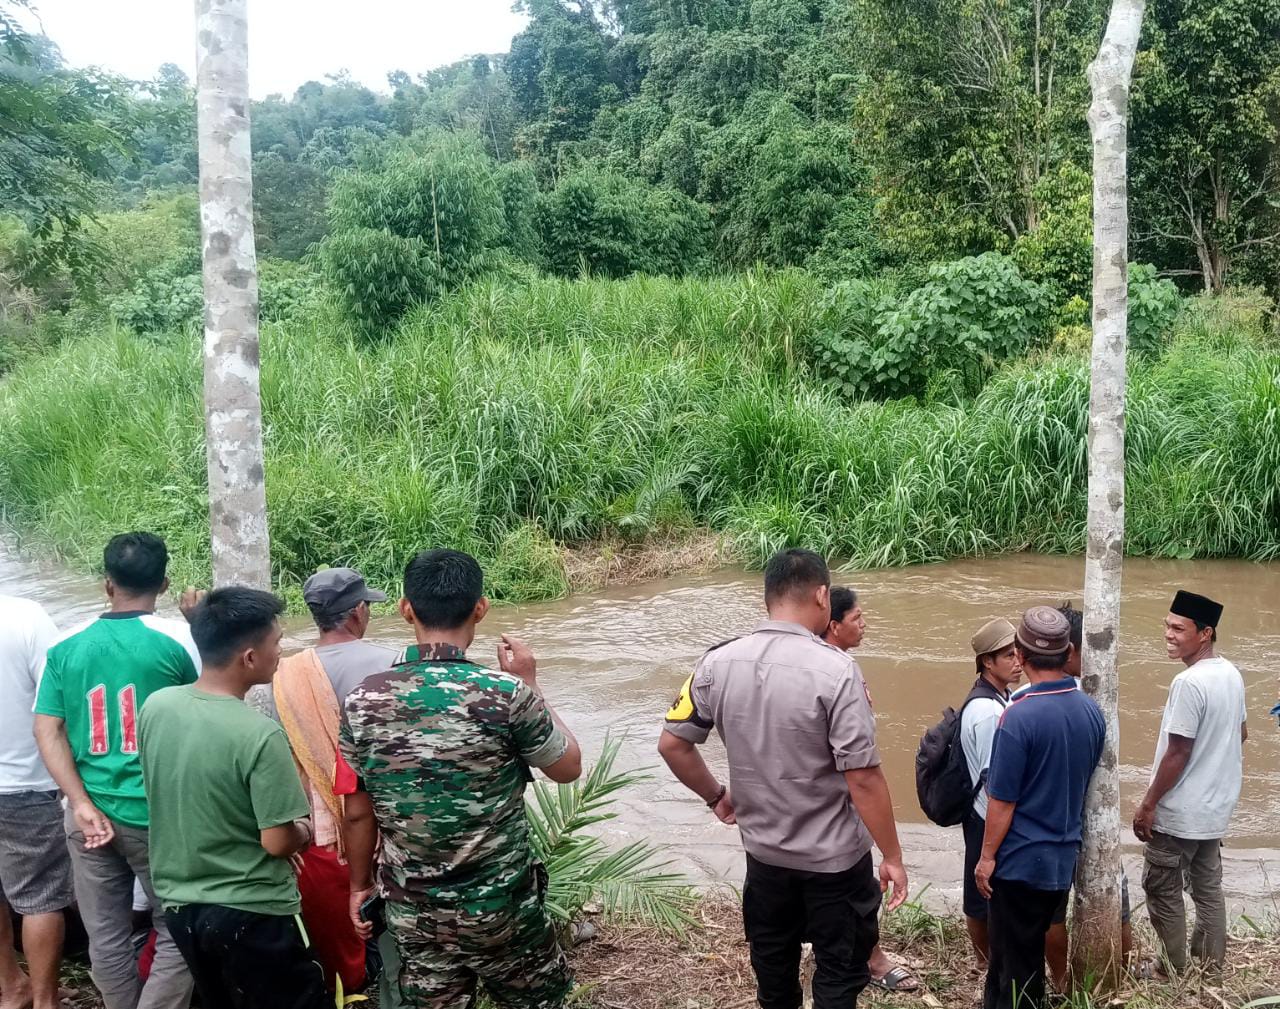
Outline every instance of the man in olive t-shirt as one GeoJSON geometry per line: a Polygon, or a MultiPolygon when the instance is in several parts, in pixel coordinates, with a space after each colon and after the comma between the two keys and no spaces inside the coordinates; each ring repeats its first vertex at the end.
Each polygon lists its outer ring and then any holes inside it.
{"type": "Polygon", "coordinates": [[[270,682],[279,662],[283,603],[270,593],[232,586],[212,592],[191,612],[191,630],[205,666],[196,684],[158,691],[149,702],[140,719],[141,760],[151,815],[151,875],[170,930],[191,971],[203,1005],[215,1009],[318,1009],[329,1004],[322,967],[312,958],[297,920],[301,903],[289,859],[310,844],[309,807],[284,732],[277,724],[243,703],[249,687],[270,682]]]}

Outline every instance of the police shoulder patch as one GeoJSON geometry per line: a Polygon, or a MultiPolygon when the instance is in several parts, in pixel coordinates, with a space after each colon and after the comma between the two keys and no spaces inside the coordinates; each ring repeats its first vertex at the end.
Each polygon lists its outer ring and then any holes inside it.
{"type": "Polygon", "coordinates": [[[666,721],[683,722],[691,720],[695,714],[695,710],[691,695],[691,689],[693,676],[691,674],[684,682],[678,694],[666,716],[666,721]]]}

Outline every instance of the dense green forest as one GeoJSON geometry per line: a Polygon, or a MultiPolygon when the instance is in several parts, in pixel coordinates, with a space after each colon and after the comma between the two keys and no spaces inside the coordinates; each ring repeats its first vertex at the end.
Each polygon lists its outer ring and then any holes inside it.
{"type": "MultiPolygon", "coordinates": [[[[428,540],[466,543],[491,564],[500,594],[518,598],[563,592],[560,545],[699,527],[724,531],[745,560],[788,542],[808,542],[864,563],[902,563],[1007,548],[1080,549],[1092,230],[1085,68],[1096,50],[1108,4],[1094,0],[521,0],[529,22],[507,53],[481,55],[416,76],[396,70],[376,92],[340,73],[253,105],[254,190],[264,342],[269,497],[276,569],[285,582],[341,558],[391,576],[407,551],[428,540]]],[[[173,65],[143,83],[64,65],[53,41],[25,33],[14,16],[22,0],[0,0],[0,372],[0,501],[10,522],[82,560],[115,525],[151,524],[183,544],[195,572],[206,560],[197,335],[202,310],[194,93],[173,65]]],[[[1280,549],[1280,466],[1262,467],[1280,441],[1272,299],[1280,290],[1280,0],[1151,0],[1131,105],[1131,549],[1155,554],[1275,556],[1280,549]]]]}

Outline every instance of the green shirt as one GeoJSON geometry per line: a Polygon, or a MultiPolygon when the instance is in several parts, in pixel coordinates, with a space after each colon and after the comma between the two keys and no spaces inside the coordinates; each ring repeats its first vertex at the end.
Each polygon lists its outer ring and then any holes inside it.
{"type": "Polygon", "coordinates": [[[150,869],[156,895],[166,909],[189,904],[214,904],[267,915],[292,915],[300,912],[299,892],[288,860],[270,856],[261,845],[260,831],[309,816],[309,806],[283,729],[236,697],[208,694],[191,685],[159,692],[149,701],[140,721],[142,765],[151,812],[150,869]]]}
{"type": "Polygon", "coordinates": [[[138,756],[137,716],[151,695],[162,688],[194,682],[199,672],[199,656],[186,623],[140,612],[106,613],[51,646],[38,690],[34,713],[63,719],[73,756],[89,797],[105,815],[118,822],[138,828],[148,827],[148,813],[138,756]]]}
{"type": "Polygon", "coordinates": [[[546,767],[561,758],[569,745],[540,696],[517,677],[472,664],[452,645],[412,646],[392,670],[367,677],[346,697],[339,752],[370,796],[381,831],[380,883],[384,896],[393,901],[480,907],[499,902],[526,883],[533,858],[523,795],[532,767],[546,767]]]}

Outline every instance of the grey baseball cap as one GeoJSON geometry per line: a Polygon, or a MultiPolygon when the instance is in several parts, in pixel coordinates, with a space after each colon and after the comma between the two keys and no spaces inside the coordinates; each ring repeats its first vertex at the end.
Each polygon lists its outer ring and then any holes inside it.
{"type": "Polygon", "coordinates": [[[303,587],[304,599],[311,611],[335,615],[344,613],[362,602],[384,602],[387,598],[386,593],[368,588],[363,576],[355,568],[337,567],[320,571],[308,578],[303,587]]]}

